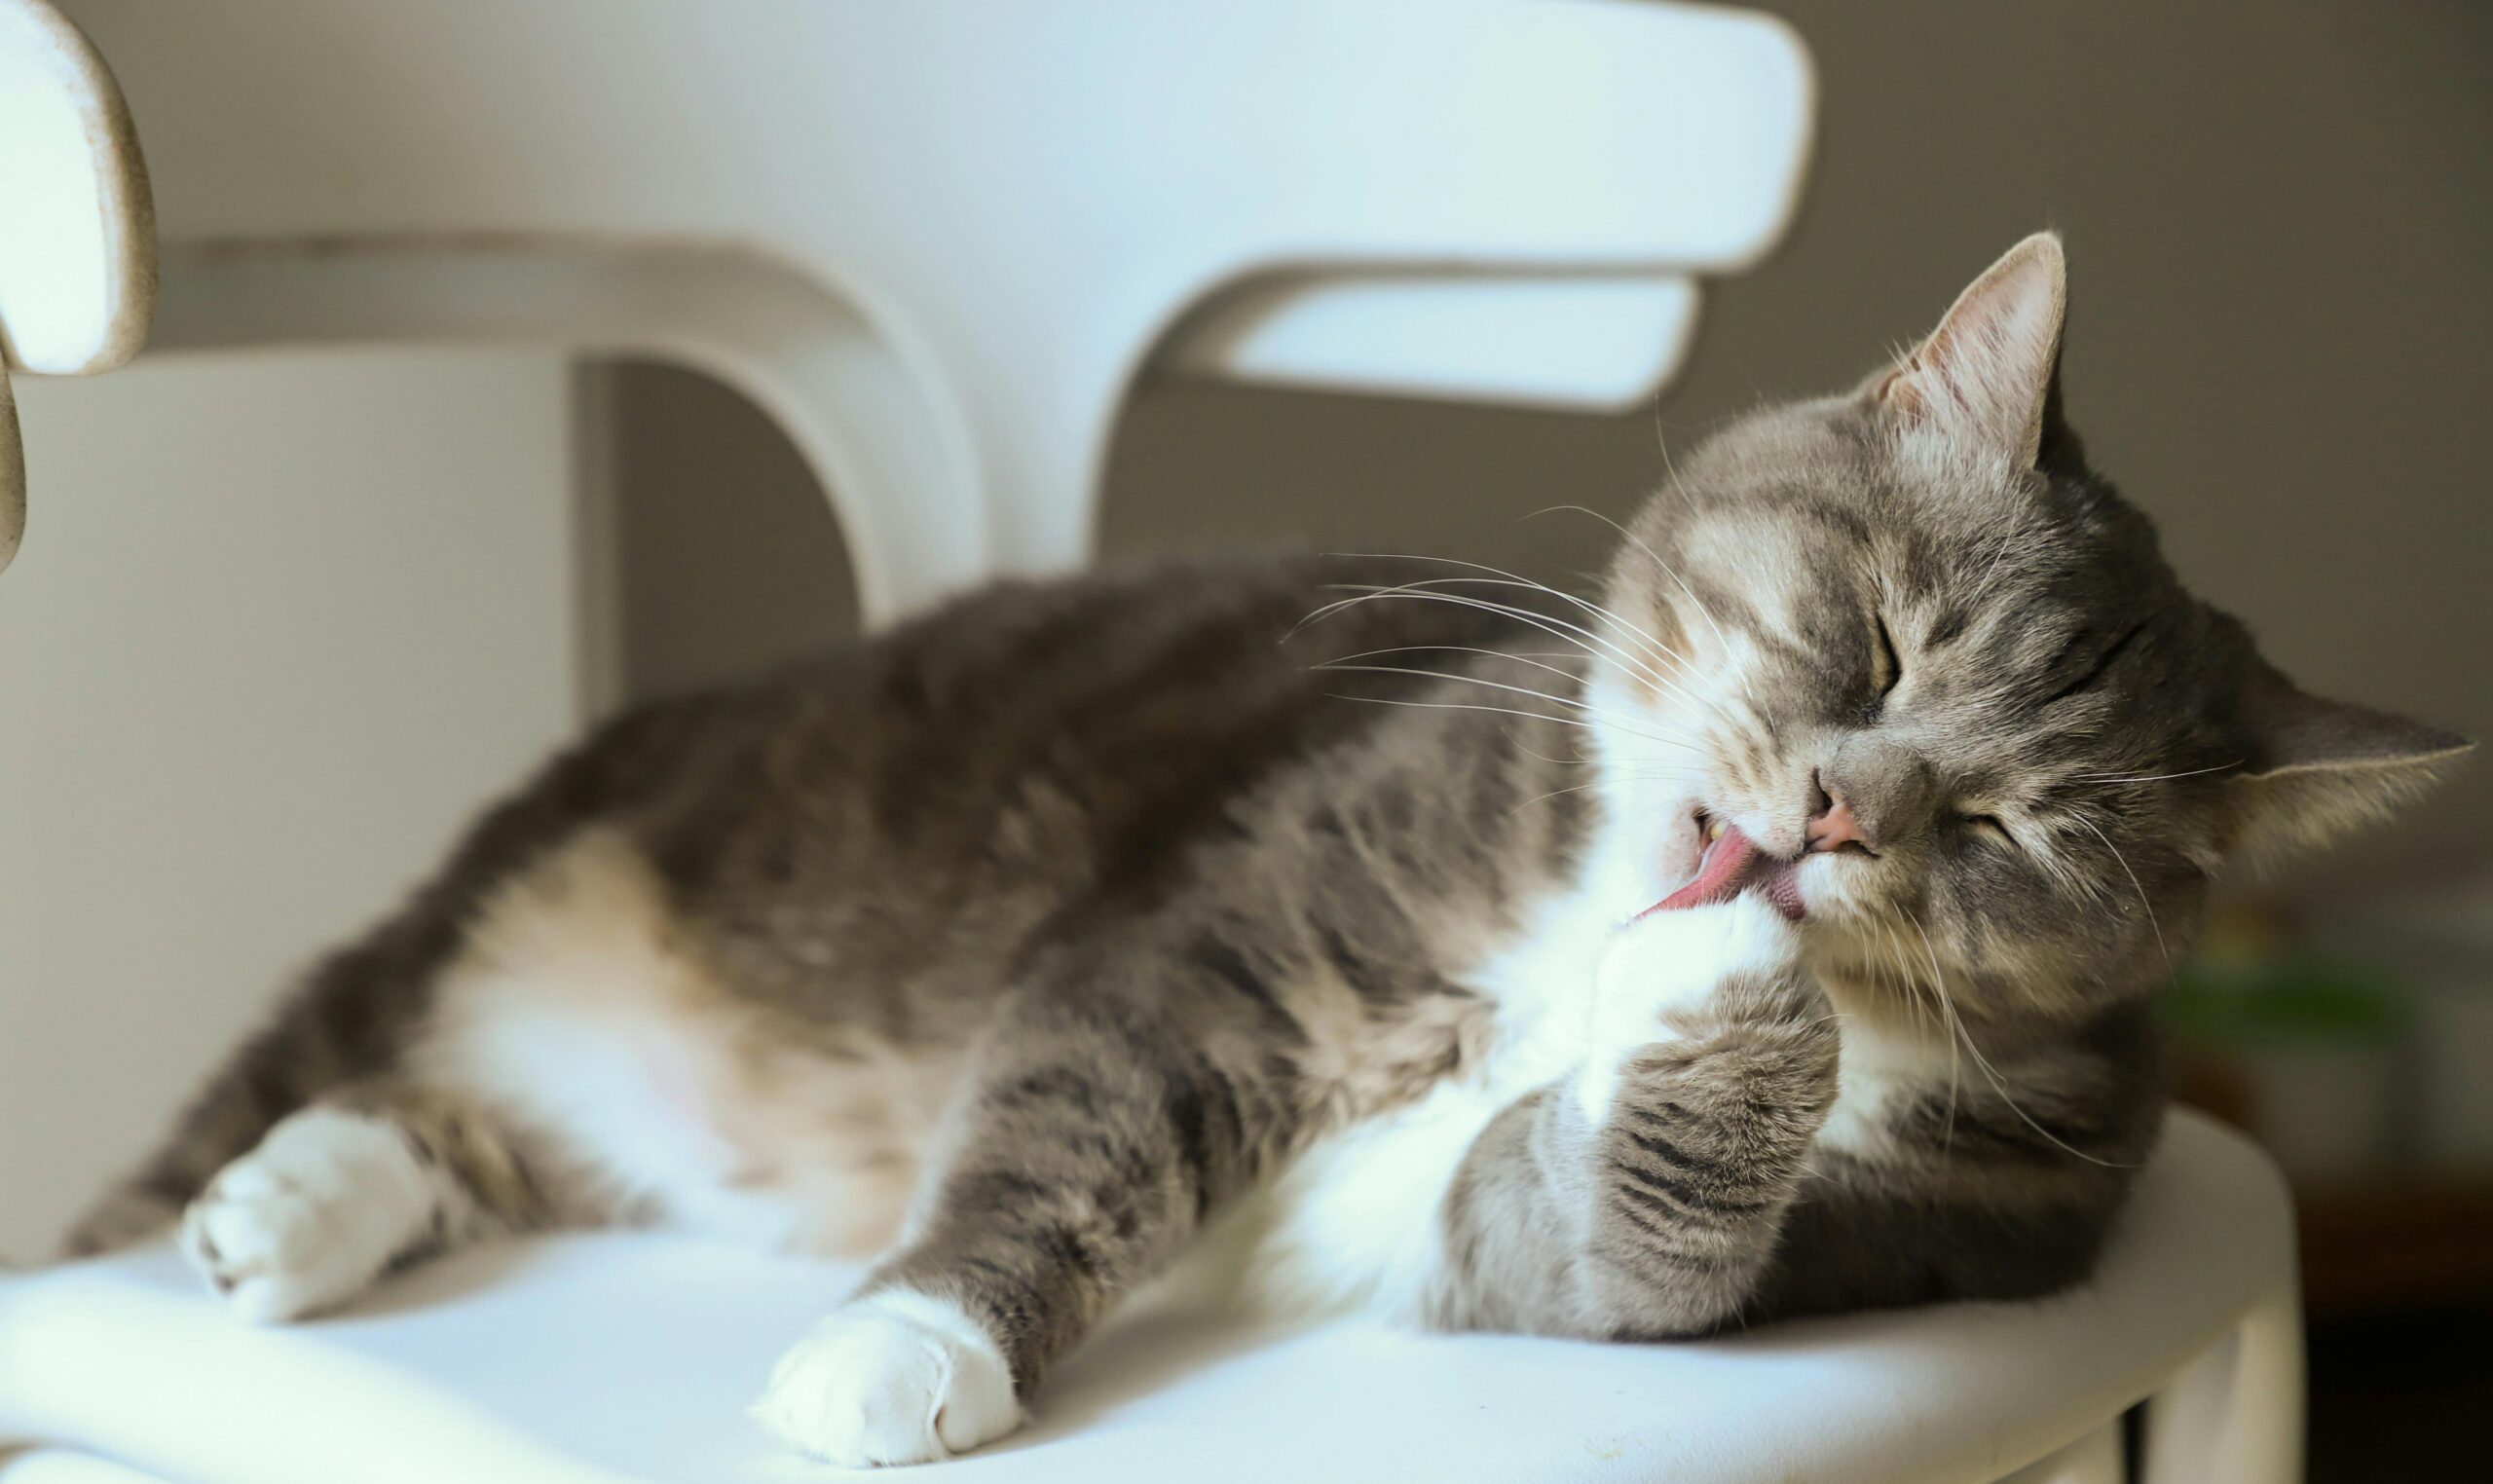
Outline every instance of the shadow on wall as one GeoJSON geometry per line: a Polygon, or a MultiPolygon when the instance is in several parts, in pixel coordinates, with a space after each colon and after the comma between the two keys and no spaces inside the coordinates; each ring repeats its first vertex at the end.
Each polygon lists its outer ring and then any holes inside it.
{"type": "Polygon", "coordinates": [[[625,699],[661,696],[769,668],[855,631],[858,600],[848,556],[823,493],[797,449],[758,406],[719,382],[673,366],[627,362],[582,372],[583,422],[611,430],[598,465],[611,481],[614,593],[620,638],[608,680],[625,699]]]}

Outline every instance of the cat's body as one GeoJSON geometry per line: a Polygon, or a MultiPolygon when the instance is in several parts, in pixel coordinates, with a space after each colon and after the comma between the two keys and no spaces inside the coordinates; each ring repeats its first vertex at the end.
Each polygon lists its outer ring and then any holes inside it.
{"type": "Polygon", "coordinates": [[[792,1442],[840,1462],[913,1462],[1001,1433],[1046,1366],[1223,1213],[1253,1239],[1255,1288],[1293,1307],[1362,1307],[1419,1322],[1631,1339],[1692,1335],[1802,1311],[2050,1292],[2090,1269],[2160,1117],[2147,996],[2189,941],[2209,875],[2244,840],[2314,831],[2411,785],[2456,739],[2293,692],[2163,568],[2145,525],[2090,473],[2047,404],[2061,311],[2058,244],[2036,239],[1984,278],[1913,359],[1853,396],[1760,415],[1719,436],[1633,529],[1599,606],[1458,564],[1334,558],[1196,566],[995,590],[758,687],[651,708],[614,724],[495,813],[403,912],[332,960],[204,1097],[173,1143],[81,1232],[97,1246],[181,1208],[192,1256],[246,1314],[280,1318],[348,1299],[389,1266],[498,1230],[650,1221],[824,1252],[889,1250],[865,1293],[790,1354],[761,1411],[792,1442]]]}
{"type": "MultiPolygon", "coordinates": [[[[1109,924],[1146,919],[1241,952],[1264,952],[1233,920],[1273,910],[1255,897],[1328,900],[1330,973],[1362,944],[1357,1016],[1321,1037],[1343,1064],[1311,1092],[1311,1117],[1351,1120],[1404,1101],[1478,1054],[1496,1007],[1448,973],[1512,933],[1442,917],[1429,936],[1378,909],[1366,820],[1326,818],[1329,774],[1348,767],[1410,794],[1448,717],[1343,702],[1345,692],[1414,699],[1426,684],[1383,685],[1316,668],[1341,651],[1422,643],[1511,648],[1522,621],[1443,604],[1382,606],[1288,638],[1339,582],[1415,575],[1421,565],[1282,559],[1197,565],[992,589],[916,623],[738,690],[660,702],[613,723],[497,812],[403,913],[316,970],[300,1001],[217,1087],[150,1182],[177,1206],[276,1120],[335,1087],[404,1069],[427,1087],[497,1108],[531,1145],[534,1195],[547,1220],[643,1220],[858,1256],[889,1241],[972,1049],[1028,959],[1081,949],[1109,924]],[[1343,859],[1291,859],[1281,881],[1240,842],[1274,829],[1339,838],[1343,859]]],[[[1495,829],[1527,840],[1530,883],[1484,879],[1463,907],[1493,910],[1552,873],[1581,836],[1581,796],[1548,792],[1581,780],[1581,765],[1537,758],[1526,723],[1487,765],[1495,829]]],[[[1207,1022],[1243,990],[1217,978],[1207,1022]]]]}

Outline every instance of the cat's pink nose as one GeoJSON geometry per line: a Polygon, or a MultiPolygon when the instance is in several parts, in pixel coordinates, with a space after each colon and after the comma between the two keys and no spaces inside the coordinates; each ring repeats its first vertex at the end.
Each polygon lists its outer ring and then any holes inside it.
{"type": "Polygon", "coordinates": [[[1868,841],[1849,804],[1845,800],[1828,796],[1825,807],[1805,825],[1806,851],[1810,853],[1833,852],[1849,843],[1868,849],[1868,841]]]}

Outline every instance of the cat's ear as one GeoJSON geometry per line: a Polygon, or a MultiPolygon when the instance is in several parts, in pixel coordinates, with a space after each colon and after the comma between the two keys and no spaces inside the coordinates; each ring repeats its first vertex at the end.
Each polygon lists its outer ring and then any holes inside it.
{"type": "Polygon", "coordinates": [[[2017,469],[2032,468],[2039,460],[2060,352],[2065,310],[2065,261],[2060,238],[2049,232],[2030,236],[2013,247],[1961,293],[1935,330],[1896,365],[1873,380],[1866,391],[1873,401],[1901,424],[1989,455],[2012,459],[2017,469]]]}
{"type": "Polygon", "coordinates": [[[2243,822],[2236,848],[2267,858],[2320,842],[2351,827],[2379,818],[2426,788],[2475,744],[2457,733],[2369,708],[2312,696],[2264,664],[2256,664],[2237,709],[2237,737],[2245,757],[2229,779],[2243,822]]]}

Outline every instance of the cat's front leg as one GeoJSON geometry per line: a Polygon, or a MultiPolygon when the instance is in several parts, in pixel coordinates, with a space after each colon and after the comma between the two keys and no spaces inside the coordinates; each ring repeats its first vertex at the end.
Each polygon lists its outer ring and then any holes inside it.
{"type": "Polygon", "coordinates": [[[1840,1035],[1823,992],[1801,964],[1796,930],[1764,902],[1746,896],[1723,907],[1654,915],[1626,929],[1602,964],[1590,1055],[1574,1090],[1590,1137],[1596,1202],[1588,1220],[1588,1287],[1616,1333],[1643,1336],[1702,1332],[1736,1317],[1768,1265],[1807,1152],[1834,1102],[1840,1035]]]}
{"type": "Polygon", "coordinates": [[[1448,1265],[1438,1287],[1438,1316],[1450,1323],[1612,1338],[1650,1338],[1705,1333],[1737,1317],[1768,1267],[1809,1147],[1834,1101],[1839,1035],[1822,991],[1801,964],[1794,930],[1763,903],[1744,898],[1728,905],[1652,916],[1624,929],[1604,958],[1581,1071],[1509,1107],[1474,1145],[1446,1206],[1448,1265]]]}
{"type": "Polygon", "coordinates": [[[1209,946],[1191,954],[1154,954],[1153,946],[1102,941],[1082,973],[1028,986],[1001,1013],[969,1079],[941,1162],[909,1236],[859,1293],[786,1354],[755,1413],[797,1449],[843,1466],[918,1463],[953,1456],[1003,1435],[1022,1421],[1021,1397],[1131,1289],[1161,1272],[1209,1214],[1285,1142],[1296,1114],[1285,1048],[1293,1031],[1277,995],[1261,991],[1245,955],[1209,946]]]}

